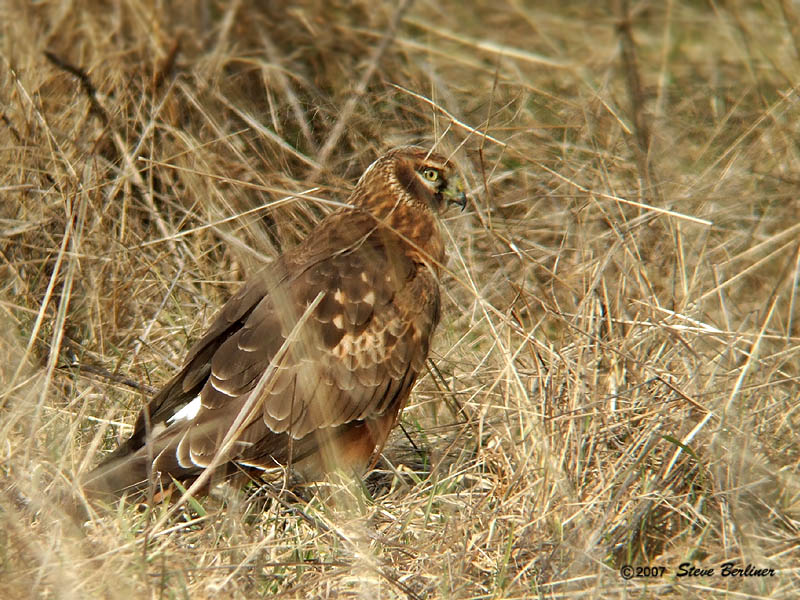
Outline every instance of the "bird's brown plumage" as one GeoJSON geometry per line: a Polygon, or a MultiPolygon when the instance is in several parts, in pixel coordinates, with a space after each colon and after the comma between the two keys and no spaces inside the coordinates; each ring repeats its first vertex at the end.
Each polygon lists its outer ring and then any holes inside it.
{"type": "Polygon", "coordinates": [[[241,467],[269,468],[291,464],[312,478],[334,468],[365,469],[372,455],[381,449],[422,368],[440,315],[438,276],[445,254],[436,216],[448,201],[464,204],[464,196],[445,158],[414,146],[393,150],[376,160],[360,179],[345,207],[325,218],[307,239],[252,278],[223,307],[204,336],[191,348],[182,368],[139,414],[132,437],[88,476],[84,488],[96,493],[116,493],[145,484],[151,466],[156,479],[192,481],[221,451],[225,439],[233,441],[215,462],[225,474],[241,467]],[[199,395],[201,407],[190,419],[180,410],[199,395]]]}

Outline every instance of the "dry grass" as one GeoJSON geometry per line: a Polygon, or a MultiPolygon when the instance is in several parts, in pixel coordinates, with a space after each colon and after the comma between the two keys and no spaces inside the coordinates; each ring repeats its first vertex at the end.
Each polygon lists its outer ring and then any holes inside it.
{"type": "Polygon", "coordinates": [[[250,3],[205,3],[190,14],[164,7],[172,3],[10,2],[2,4],[0,244],[2,494],[0,498],[0,579],[4,597],[125,598],[283,597],[458,598],[670,597],[789,598],[800,594],[800,244],[800,56],[800,11],[793,2],[663,3],[486,3],[486,7],[418,1],[402,14],[392,3],[310,1],[262,10],[250,3]],[[44,507],[123,436],[150,389],[167,380],[189,344],[245,275],[303,236],[379,151],[406,142],[436,143],[455,153],[473,192],[469,211],[446,220],[451,255],[443,322],[435,340],[431,372],[422,379],[380,466],[363,487],[306,489],[303,500],[254,488],[239,493],[229,487],[166,520],[165,508],[114,507],[80,528],[44,507]],[[773,577],[720,577],[724,561],[776,570],[773,577]],[[624,564],[666,566],[662,577],[623,581],[618,569],[624,564]],[[679,563],[718,570],[700,578],[676,577],[679,563]]]}

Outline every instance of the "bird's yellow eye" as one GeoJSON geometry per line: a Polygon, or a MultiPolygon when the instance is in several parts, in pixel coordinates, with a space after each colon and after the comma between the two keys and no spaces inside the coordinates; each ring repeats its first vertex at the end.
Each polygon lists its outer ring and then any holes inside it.
{"type": "Polygon", "coordinates": [[[438,170],[431,168],[427,168],[422,172],[425,179],[431,182],[435,182],[439,180],[440,174],[438,170]]]}

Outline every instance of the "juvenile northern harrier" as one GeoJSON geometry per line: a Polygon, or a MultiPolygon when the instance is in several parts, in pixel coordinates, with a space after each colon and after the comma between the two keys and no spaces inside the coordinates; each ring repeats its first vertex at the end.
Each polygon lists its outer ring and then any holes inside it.
{"type": "Polygon", "coordinates": [[[86,478],[85,487],[90,493],[120,493],[146,484],[150,467],[155,478],[168,485],[172,478],[190,483],[215,459],[222,475],[250,467],[266,469],[289,464],[312,478],[334,468],[364,469],[382,448],[424,364],[440,313],[439,270],[446,257],[436,215],[449,203],[466,204],[462,188],[446,158],[417,147],[403,147],[381,156],[363,173],[346,206],[327,216],[301,244],[284,254],[245,284],[223,307],[204,336],[190,350],[183,367],[139,414],[132,437],[86,478]]]}

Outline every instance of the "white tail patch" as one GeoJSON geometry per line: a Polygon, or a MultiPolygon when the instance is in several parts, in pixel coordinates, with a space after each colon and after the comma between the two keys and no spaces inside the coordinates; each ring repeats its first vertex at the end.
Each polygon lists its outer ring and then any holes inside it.
{"type": "Polygon", "coordinates": [[[183,420],[190,421],[196,417],[201,407],[201,397],[198,395],[167,420],[167,424],[170,425],[183,420]]]}

